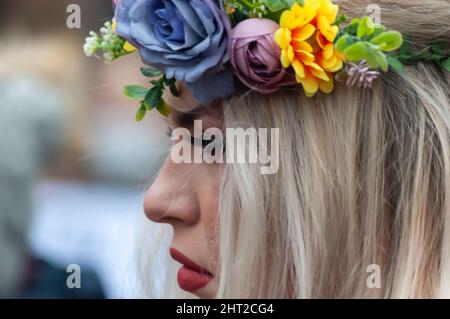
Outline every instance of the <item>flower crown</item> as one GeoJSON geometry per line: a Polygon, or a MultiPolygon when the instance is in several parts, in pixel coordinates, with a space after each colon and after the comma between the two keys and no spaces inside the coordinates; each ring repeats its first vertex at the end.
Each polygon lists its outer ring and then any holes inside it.
{"type": "Polygon", "coordinates": [[[184,81],[196,99],[205,106],[215,100],[231,96],[235,91],[235,78],[250,89],[263,94],[271,94],[282,87],[301,84],[306,95],[312,97],[319,91],[328,94],[334,90],[334,81],[344,81],[350,86],[371,87],[372,82],[391,67],[395,71],[401,73],[405,64],[427,61],[436,62],[450,73],[450,58],[445,44],[437,41],[417,53],[413,50],[411,41],[396,31],[386,31],[383,25],[374,23],[369,17],[356,18],[342,26],[348,20],[345,15],[338,16],[339,7],[330,0],[113,0],[115,16],[112,22],[107,22],[99,34],[91,32],[84,46],[85,54],[90,56],[102,54],[105,61],[112,62],[118,58],[138,51],[146,67],[141,68],[142,75],[151,79],[151,88],[134,85],[125,86],[124,95],[141,102],[135,119],[142,120],[147,111],[155,109],[165,116],[170,110],[163,98],[163,91],[167,86],[173,95],[178,96],[176,81],[184,81]]]}

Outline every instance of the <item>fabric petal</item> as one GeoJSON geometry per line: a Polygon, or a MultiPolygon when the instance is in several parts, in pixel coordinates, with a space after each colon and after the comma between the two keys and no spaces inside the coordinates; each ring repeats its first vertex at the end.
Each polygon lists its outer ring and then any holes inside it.
{"type": "Polygon", "coordinates": [[[292,66],[294,70],[297,77],[298,78],[304,78],[305,76],[305,69],[303,65],[298,59],[294,59],[293,63],[292,61],[292,66]]]}
{"type": "Polygon", "coordinates": [[[312,97],[318,91],[319,83],[318,79],[309,73],[306,73],[305,77],[299,81],[302,85],[306,95],[309,97],[312,97]]]}
{"type": "Polygon", "coordinates": [[[326,94],[327,94],[331,93],[334,89],[334,80],[331,74],[329,76],[329,81],[325,81],[321,80],[319,82],[319,87],[320,91],[326,94]]]}
{"type": "Polygon", "coordinates": [[[292,38],[297,41],[303,41],[311,37],[315,31],[315,27],[311,24],[308,24],[303,27],[299,28],[296,28],[292,33],[292,38]]]}
{"type": "Polygon", "coordinates": [[[187,85],[190,90],[192,94],[202,105],[207,106],[211,104],[214,100],[228,97],[234,93],[235,89],[232,70],[226,69],[222,71],[202,78],[201,80],[191,83],[187,83],[187,85]]]}

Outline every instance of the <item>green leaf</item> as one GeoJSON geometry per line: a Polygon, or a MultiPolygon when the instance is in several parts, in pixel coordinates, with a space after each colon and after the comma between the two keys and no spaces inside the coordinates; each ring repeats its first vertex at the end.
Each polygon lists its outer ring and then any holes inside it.
{"type": "Polygon", "coordinates": [[[432,44],[431,50],[432,50],[434,54],[442,56],[446,55],[445,54],[445,43],[441,41],[440,42],[436,41],[436,42],[432,44]]]}
{"type": "Polygon", "coordinates": [[[159,70],[155,68],[141,68],[141,74],[146,77],[152,78],[157,77],[162,75],[162,72],[159,70]]]}
{"type": "Polygon", "coordinates": [[[178,97],[179,96],[179,92],[176,86],[176,79],[174,78],[169,79],[165,78],[164,79],[164,84],[169,87],[170,90],[172,95],[176,97],[178,97]]]}
{"type": "Polygon", "coordinates": [[[338,25],[342,23],[347,20],[347,15],[343,14],[337,18],[332,24],[333,25],[338,25]]]}
{"type": "Polygon", "coordinates": [[[387,72],[389,66],[388,61],[385,54],[382,52],[378,50],[374,50],[373,53],[378,64],[381,68],[383,72],[387,72]]]}
{"type": "Polygon", "coordinates": [[[304,0],[284,0],[284,1],[286,4],[288,9],[290,9],[294,3],[298,3],[299,5],[303,7],[304,5],[304,0]]]}
{"type": "Polygon", "coordinates": [[[358,42],[354,44],[353,44],[345,49],[343,52],[348,60],[351,61],[359,61],[367,57],[367,48],[365,43],[363,42],[358,42]]]}
{"type": "Polygon", "coordinates": [[[431,55],[432,55],[430,51],[431,47],[425,47],[416,54],[415,53],[414,59],[417,61],[428,61],[431,59],[431,55]]]}
{"type": "Polygon", "coordinates": [[[361,20],[358,25],[357,32],[357,36],[360,38],[364,37],[364,36],[372,34],[374,32],[375,26],[373,22],[368,16],[364,16],[361,20]]]}
{"type": "Polygon", "coordinates": [[[176,83],[176,79],[174,78],[169,79],[165,78],[164,79],[164,84],[168,86],[174,85],[176,83]]]}
{"type": "Polygon", "coordinates": [[[399,50],[399,58],[404,61],[411,59],[413,57],[412,44],[410,40],[406,39],[405,39],[402,45],[399,50]]]}
{"type": "Polygon", "coordinates": [[[162,86],[154,86],[153,88],[149,90],[144,100],[144,104],[147,110],[150,110],[157,107],[159,105],[160,101],[162,98],[163,90],[162,86]]]}
{"type": "Polygon", "coordinates": [[[358,18],[354,18],[350,21],[349,26],[355,26],[353,25],[357,26],[361,20],[358,18]]]}
{"type": "Polygon", "coordinates": [[[388,52],[396,50],[401,47],[403,41],[401,33],[400,33],[396,31],[388,31],[382,33],[370,41],[371,43],[379,46],[383,51],[387,51],[388,52]]]}
{"type": "Polygon", "coordinates": [[[233,14],[229,16],[232,21],[234,25],[236,25],[241,22],[246,20],[249,18],[247,14],[242,11],[238,10],[236,10],[233,14]]]}
{"type": "Polygon", "coordinates": [[[265,4],[269,10],[269,11],[273,12],[277,12],[281,10],[285,9],[286,3],[284,0],[267,0],[265,3],[265,4]]]}
{"type": "Polygon", "coordinates": [[[379,67],[380,65],[378,60],[380,59],[377,52],[381,52],[376,48],[375,48],[372,46],[366,46],[366,54],[365,59],[370,66],[370,67],[374,69],[379,67]]]}
{"type": "Polygon", "coordinates": [[[405,72],[405,68],[403,64],[399,61],[399,59],[393,56],[388,56],[387,58],[389,66],[391,66],[395,72],[399,73],[397,74],[402,74],[405,72]]]}
{"type": "Polygon", "coordinates": [[[360,19],[356,18],[355,18],[353,19],[352,19],[347,28],[347,33],[351,34],[352,35],[356,36],[358,27],[359,25],[360,19]]]}
{"type": "Polygon", "coordinates": [[[141,121],[145,118],[146,112],[146,108],[143,102],[141,102],[141,106],[138,110],[136,114],[136,118],[135,116],[136,121],[140,122],[141,121]]]}
{"type": "Polygon", "coordinates": [[[347,34],[345,34],[339,38],[336,42],[335,44],[335,48],[340,52],[344,52],[345,49],[356,42],[355,38],[347,34]]]}
{"type": "Polygon", "coordinates": [[[430,61],[434,62],[438,62],[444,58],[444,56],[440,54],[432,53],[430,56],[430,61]]]}
{"type": "Polygon", "coordinates": [[[440,60],[440,65],[446,70],[449,72],[450,72],[450,57],[449,57],[445,59],[441,61],[440,60]]]}
{"type": "Polygon", "coordinates": [[[176,84],[172,84],[170,87],[171,94],[175,97],[179,97],[180,95],[177,87],[176,84]]]}
{"type": "Polygon", "coordinates": [[[298,3],[300,6],[304,6],[304,1],[302,0],[265,0],[264,5],[268,8],[270,12],[275,13],[282,11],[286,9],[290,9],[294,3],[298,3]]]}
{"type": "Polygon", "coordinates": [[[375,37],[379,35],[385,31],[385,26],[384,26],[380,24],[375,24],[374,30],[372,34],[370,35],[373,37],[375,37]]]}
{"type": "Polygon", "coordinates": [[[166,117],[171,113],[171,110],[167,103],[162,99],[161,98],[160,102],[157,107],[158,112],[162,115],[166,117]]]}
{"type": "Polygon", "coordinates": [[[129,85],[124,87],[123,94],[128,97],[135,100],[140,100],[144,99],[147,94],[149,91],[150,90],[146,88],[138,85],[129,85]]]}
{"type": "Polygon", "coordinates": [[[409,35],[405,35],[403,38],[403,42],[399,50],[400,50],[400,54],[411,54],[412,48],[412,41],[409,35]]]}

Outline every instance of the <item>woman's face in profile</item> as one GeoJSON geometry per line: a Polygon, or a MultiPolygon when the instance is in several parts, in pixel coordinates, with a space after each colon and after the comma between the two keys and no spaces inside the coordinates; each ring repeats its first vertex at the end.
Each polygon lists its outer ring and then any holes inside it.
{"type": "MultiPolygon", "coordinates": [[[[173,228],[174,234],[170,247],[170,256],[181,264],[177,275],[177,280],[180,287],[202,298],[215,298],[218,289],[217,250],[216,233],[219,191],[223,166],[219,164],[195,163],[175,163],[169,153],[159,174],[147,192],[144,202],[144,209],[147,217],[153,222],[170,224],[173,228]]],[[[170,130],[182,127],[188,129],[193,137],[194,120],[201,120],[203,131],[211,127],[222,128],[222,117],[221,106],[201,107],[197,108],[198,103],[185,88],[181,86],[179,99],[167,96],[169,104],[173,106],[169,120],[170,130]],[[193,112],[184,113],[176,110],[191,109],[195,108],[193,112]]],[[[201,145],[192,145],[192,153],[195,147],[204,147],[205,143],[201,145]]],[[[183,141],[183,143],[191,143],[191,141],[183,141]]]]}

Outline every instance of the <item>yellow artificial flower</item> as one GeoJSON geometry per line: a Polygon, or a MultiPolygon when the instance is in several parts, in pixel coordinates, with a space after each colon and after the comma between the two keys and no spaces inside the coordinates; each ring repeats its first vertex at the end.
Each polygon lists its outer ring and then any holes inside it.
{"type": "Polygon", "coordinates": [[[344,55],[337,51],[333,44],[339,30],[333,23],[336,19],[339,7],[331,2],[331,0],[305,0],[302,7],[296,2],[292,5],[291,9],[283,12],[280,19],[280,27],[275,34],[275,40],[281,49],[281,62],[284,68],[292,67],[295,72],[297,81],[301,83],[307,96],[312,96],[319,90],[325,93],[330,93],[334,90],[333,73],[338,71],[343,67],[344,55]]]}

